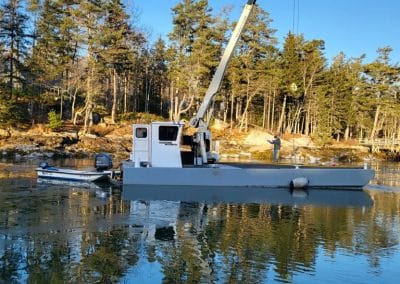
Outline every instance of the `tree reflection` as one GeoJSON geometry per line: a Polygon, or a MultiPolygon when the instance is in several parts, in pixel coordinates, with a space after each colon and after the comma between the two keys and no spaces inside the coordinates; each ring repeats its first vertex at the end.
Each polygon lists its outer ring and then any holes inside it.
{"type": "MultiPolygon", "coordinates": [[[[235,283],[261,283],[266,281],[270,270],[274,270],[278,281],[290,281],[295,273],[314,273],[318,254],[321,250],[334,256],[338,249],[347,250],[350,255],[366,255],[370,260],[371,267],[379,267],[379,259],[389,253],[382,250],[399,244],[399,236],[395,233],[399,228],[398,220],[399,216],[398,206],[399,195],[396,195],[397,202],[392,202],[389,197],[381,194],[371,195],[375,200],[375,206],[369,210],[362,208],[340,208],[305,206],[301,207],[263,204],[229,204],[207,205],[200,214],[187,209],[187,204],[183,207],[185,214],[181,213],[177,225],[178,239],[171,245],[159,245],[163,255],[158,261],[163,264],[164,282],[213,282],[217,281],[235,283]],[[204,226],[199,229],[199,218],[208,220],[204,226]],[[382,216],[377,216],[378,211],[382,216]]],[[[200,207],[197,203],[191,207],[200,207]]]]}
{"type": "Polygon", "coordinates": [[[22,251],[13,245],[9,245],[4,247],[3,253],[0,259],[0,282],[14,282],[18,280],[18,273],[19,261],[22,257],[22,251]]]}
{"type": "Polygon", "coordinates": [[[39,283],[116,283],[141,262],[159,263],[164,283],[201,283],[205,282],[242,283],[262,283],[269,280],[291,282],[298,273],[315,274],[320,253],[334,257],[343,250],[356,260],[359,255],[367,256],[371,269],[380,270],[382,258],[398,253],[391,249],[399,244],[400,193],[368,192],[375,203],[371,208],[355,207],[300,206],[276,204],[251,204],[148,201],[137,204],[145,214],[133,213],[133,202],[122,200],[119,192],[112,192],[99,199],[93,191],[60,190],[53,192],[49,191],[35,192],[28,196],[10,195],[6,198],[0,194],[0,283],[20,282],[39,283]]]}
{"type": "Polygon", "coordinates": [[[82,249],[82,256],[81,269],[83,268],[84,273],[83,280],[87,283],[101,282],[102,283],[114,283],[122,276],[124,271],[129,267],[134,266],[138,260],[137,252],[135,248],[136,238],[129,235],[129,232],[124,229],[121,229],[103,233],[84,234],[84,237],[82,249]]]}
{"type": "Polygon", "coordinates": [[[129,211],[129,204],[120,199],[120,195],[115,193],[103,200],[96,199],[94,191],[86,190],[76,190],[54,189],[54,191],[45,191],[35,192],[29,196],[23,196],[18,200],[11,200],[14,205],[11,210],[1,210],[0,227],[0,283],[18,282],[23,283],[115,283],[129,267],[134,266],[138,260],[136,248],[137,236],[131,233],[127,224],[106,223],[99,228],[99,220],[112,220],[113,216],[123,215],[129,211]]]}

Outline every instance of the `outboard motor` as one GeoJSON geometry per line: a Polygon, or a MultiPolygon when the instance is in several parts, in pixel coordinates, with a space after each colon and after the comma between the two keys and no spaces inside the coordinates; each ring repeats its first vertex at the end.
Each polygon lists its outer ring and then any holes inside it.
{"type": "Polygon", "coordinates": [[[40,168],[45,169],[49,167],[49,164],[46,162],[41,162],[39,165],[40,168]]]}
{"type": "Polygon", "coordinates": [[[113,167],[111,155],[104,153],[98,153],[100,154],[96,154],[95,159],[95,165],[94,165],[97,171],[102,171],[111,169],[113,167]]]}

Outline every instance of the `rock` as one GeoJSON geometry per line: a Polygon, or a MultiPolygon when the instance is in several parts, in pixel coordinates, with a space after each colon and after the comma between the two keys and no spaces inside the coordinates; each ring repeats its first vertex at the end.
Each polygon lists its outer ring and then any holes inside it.
{"type": "Polygon", "coordinates": [[[240,152],[239,155],[241,157],[251,158],[251,153],[247,152],[240,152]]]}
{"type": "Polygon", "coordinates": [[[29,154],[28,157],[30,159],[36,159],[44,156],[43,153],[34,152],[34,153],[29,154]]]}
{"type": "Polygon", "coordinates": [[[317,163],[322,159],[317,157],[311,156],[309,156],[308,159],[309,159],[309,163],[313,164],[317,163]]]}
{"type": "Polygon", "coordinates": [[[43,155],[48,158],[52,158],[55,154],[51,152],[44,152],[43,155]]]}

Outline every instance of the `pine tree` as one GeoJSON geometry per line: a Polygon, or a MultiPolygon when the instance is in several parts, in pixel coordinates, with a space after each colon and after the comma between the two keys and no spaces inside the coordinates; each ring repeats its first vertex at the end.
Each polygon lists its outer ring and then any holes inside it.
{"type": "Polygon", "coordinates": [[[328,104],[324,107],[324,112],[329,114],[330,118],[329,120],[332,128],[332,131],[336,136],[338,140],[341,134],[346,141],[349,138],[351,130],[356,126],[357,118],[362,117],[359,115],[360,110],[357,98],[357,92],[361,87],[362,83],[361,76],[361,71],[362,58],[350,59],[346,59],[345,53],[341,53],[334,58],[329,70],[327,70],[323,84],[326,91],[326,95],[329,99],[328,104]]]}
{"type": "Polygon", "coordinates": [[[374,113],[373,123],[370,134],[370,138],[374,139],[387,121],[388,117],[394,113],[393,106],[397,106],[397,94],[394,90],[399,83],[399,68],[390,64],[390,55],[392,51],[391,47],[378,48],[378,58],[373,62],[365,66],[365,73],[367,76],[367,84],[368,92],[372,98],[374,113]]]}
{"type": "Polygon", "coordinates": [[[267,12],[258,7],[255,8],[253,14],[249,19],[245,31],[241,34],[241,39],[238,45],[238,61],[241,75],[241,79],[237,81],[240,85],[239,90],[241,94],[243,103],[243,107],[240,119],[240,129],[247,128],[247,124],[249,120],[249,110],[253,109],[254,117],[261,117],[260,113],[262,110],[256,108],[252,103],[253,99],[262,98],[268,88],[271,71],[266,69],[274,53],[275,49],[276,40],[273,35],[275,31],[269,27],[271,21],[267,12]]]}
{"type": "MultiPolygon", "coordinates": [[[[321,40],[315,40],[305,41],[302,35],[297,36],[289,33],[285,41],[284,48],[282,54],[282,66],[284,78],[281,92],[283,97],[280,119],[278,125],[278,130],[284,129],[284,121],[286,116],[296,117],[300,120],[299,113],[304,113],[304,125],[300,131],[307,135],[316,129],[318,118],[316,111],[318,108],[318,100],[315,95],[315,88],[322,77],[325,66],[325,59],[322,53],[325,43],[321,40]]],[[[286,126],[286,131],[291,131],[289,122],[286,126]]]]}
{"type": "Polygon", "coordinates": [[[113,87],[112,90],[113,97],[111,111],[111,120],[113,124],[116,121],[118,93],[118,81],[123,72],[128,59],[129,48],[126,40],[130,32],[130,28],[128,22],[129,16],[124,12],[124,7],[120,0],[109,0],[105,5],[106,13],[103,25],[101,29],[102,33],[101,41],[102,49],[100,52],[101,59],[105,62],[107,68],[111,68],[112,82],[113,87]]]}
{"type": "Polygon", "coordinates": [[[85,61],[87,68],[85,83],[85,106],[75,115],[83,114],[84,118],[84,127],[83,132],[88,133],[92,124],[92,116],[102,91],[101,87],[101,75],[103,66],[98,57],[102,49],[101,43],[102,39],[101,27],[105,14],[105,0],[87,0],[83,1],[80,1],[78,9],[74,10],[73,15],[78,22],[80,28],[83,32],[81,36],[81,43],[85,48],[85,61]]]}
{"type": "Polygon", "coordinates": [[[124,68],[124,111],[125,113],[129,110],[136,112],[140,110],[140,106],[139,102],[140,100],[139,95],[145,92],[143,85],[145,74],[145,67],[143,63],[146,60],[144,51],[147,44],[146,36],[141,32],[137,30],[132,28],[127,38],[127,44],[129,48],[128,56],[128,60],[124,68]]]}
{"type": "Polygon", "coordinates": [[[28,46],[28,39],[30,36],[26,33],[28,17],[22,12],[21,1],[19,0],[9,0],[0,7],[2,17],[0,19],[0,39],[4,44],[2,57],[5,68],[3,71],[6,85],[8,86],[8,99],[14,97],[16,100],[18,96],[16,90],[22,88],[24,81],[25,62],[28,46]]]}
{"type": "MultiPolygon", "coordinates": [[[[31,9],[38,13],[36,28],[36,38],[31,57],[29,61],[29,66],[33,82],[39,91],[51,94],[48,90],[57,89],[56,93],[60,99],[60,116],[63,116],[64,93],[71,94],[71,86],[70,82],[71,76],[71,71],[75,69],[73,65],[77,56],[78,29],[77,25],[71,16],[71,11],[77,7],[75,3],[68,3],[72,1],[58,1],[44,0],[41,6],[38,2],[31,2],[31,9]]],[[[75,111],[71,110],[71,119],[75,111]]],[[[70,96],[71,101],[76,97],[70,96]]]]}
{"type": "Polygon", "coordinates": [[[301,67],[302,53],[301,48],[304,43],[304,40],[302,36],[297,36],[289,32],[289,33],[285,39],[281,58],[282,80],[280,88],[280,95],[279,97],[281,108],[279,119],[277,124],[276,131],[281,131],[284,127],[284,120],[287,114],[287,105],[290,104],[292,109],[297,109],[299,104],[301,105],[302,97],[304,93],[304,88],[303,81],[301,77],[301,67]]]}
{"type": "Polygon", "coordinates": [[[151,68],[150,66],[151,72],[152,82],[151,87],[152,97],[149,103],[149,110],[153,112],[163,114],[164,110],[163,101],[166,101],[165,94],[168,84],[167,70],[168,71],[166,60],[167,58],[166,44],[160,37],[154,44],[151,50],[150,54],[151,68]]]}
{"type": "Polygon", "coordinates": [[[219,60],[219,55],[221,54],[220,45],[217,39],[222,38],[220,29],[214,29],[215,24],[215,20],[211,15],[211,9],[208,5],[208,0],[184,0],[173,8],[174,19],[173,17],[174,28],[169,36],[172,43],[172,49],[174,52],[172,62],[170,62],[170,74],[172,81],[171,107],[175,110],[173,115],[175,120],[179,119],[180,115],[188,111],[192,106],[195,100],[197,103],[201,101],[210,81],[212,72],[219,60]]]}

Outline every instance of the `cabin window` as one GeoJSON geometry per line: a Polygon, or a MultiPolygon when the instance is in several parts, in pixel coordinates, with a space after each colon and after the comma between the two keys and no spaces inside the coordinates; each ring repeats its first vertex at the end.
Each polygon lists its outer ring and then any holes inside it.
{"type": "Polygon", "coordinates": [[[147,138],[147,128],[136,128],[136,137],[139,138],[147,138]]]}
{"type": "Polygon", "coordinates": [[[179,128],[176,126],[160,126],[159,129],[159,140],[162,141],[175,141],[177,140],[178,132],[179,128]]]}

